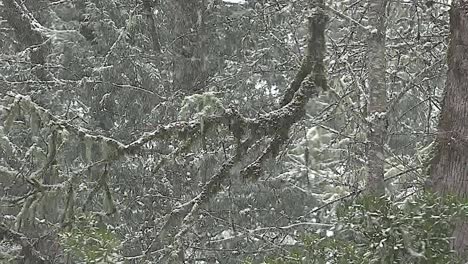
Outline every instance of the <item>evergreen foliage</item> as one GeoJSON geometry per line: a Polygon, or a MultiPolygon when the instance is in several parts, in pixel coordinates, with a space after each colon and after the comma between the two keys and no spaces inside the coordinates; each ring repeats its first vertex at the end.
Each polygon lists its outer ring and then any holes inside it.
{"type": "Polygon", "coordinates": [[[303,244],[291,250],[291,254],[283,257],[269,257],[263,263],[273,264],[288,263],[315,263],[319,264],[330,263],[431,263],[461,263],[459,257],[453,250],[451,246],[453,242],[453,230],[456,224],[466,219],[468,207],[466,202],[447,197],[443,198],[432,194],[417,194],[405,202],[397,202],[384,199],[361,198],[343,203],[337,208],[337,218],[332,227],[326,230],[320,230],[315,234],[305,234],[303,238],[303,244]]]}
{"type": "Polygon", "coordinates": [[[340,0],[249,0],[245,1],[197,0],[84,0],[80,1],[4,0],[0,4],[0,208],[0,262],[37,263],[241,263],[247,260],[252,263],[458,263],[450,247],[453,226],[466,211],[463,201],[423,194],[429,160],[434,156],[434,140],[446,76],[446,54],[449,31],[449,3],[443,0],[427,5],[419,1],[392,1],[387,9],[386,53],[386,113],[369,113],[369,59],[367,38],[373,27],[368,11],[370,1],[340,0]],[[388,122],[383,155],[380,161],[384,168],[385,199],[377,201],[361,197],[367,193],[369,130],[371,124],[384,115],[388,122]],[[325,50],[311,38],[321,27],[310,28],[313,21],[325,23],[325,50]]]}

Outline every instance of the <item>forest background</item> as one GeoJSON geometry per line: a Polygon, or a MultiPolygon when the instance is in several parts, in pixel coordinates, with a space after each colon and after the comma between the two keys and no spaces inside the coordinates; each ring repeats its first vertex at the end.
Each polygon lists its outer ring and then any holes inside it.
{"type": "Polygon", "coordinates": [[[203,0],[2,0],[0,9],[0,262],[9,263],[462,263],[468,241],[466,198],[468,194],[468,122],[468,57],[468,1],[382,0],[259,0],[237,1],[203,0]]]}

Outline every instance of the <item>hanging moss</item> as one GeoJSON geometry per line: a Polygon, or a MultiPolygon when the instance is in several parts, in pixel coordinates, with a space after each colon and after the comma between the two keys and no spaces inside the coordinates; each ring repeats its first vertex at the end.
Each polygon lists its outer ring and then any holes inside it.
{"type": "Polygon", "coordinates": [[[102,159],[105,160],[111,159],[114,157],[118,155],[118,150],[112,142],[104,140],[101,141],[101,145],[102,159]]]}
{"type": "Polygon", "coordinates": [[[5,120],[3,125],[3,129],[5,133],[8,133],[9,131],[12,127],[14,121],[17,117],[19,115],[20,109],[18,104],[14,104],[10,109],[10,110],[5,120]]]}
{"type": "MultiPolygon", "coordinates": [[[[70,183],[67,193],[64,211],[60,221],[64,225],[69,223],[73,220],[74,214],[74,198],[75,200],[73,185],[70,183]]],[[[72,227],[68,225],[69,229],[72,227]]]]}
{"type": "Polygon", "coordinates": [[[33,137],[36,137],[38,134],[41,123],[41,120],[39,114],[34,110],[36,109],[32,109],[32,110],[30,113],[30,121],[31,133],[33,137]]]}
{"type": "Polygon", "coordinates": [[[42,205],[41,207],[38,207],[43,204],[41,202],[44,198],[45,194],[44,192],[40,192],[36,197],[36,199],[33,199],[29,208],[29,211],[27,215],[27,222],[31,225],[34,221],[37,215],[43,213],[41,209],[41,211],[38,212],[38,208],[40,208],[42,209],[42,205]]]}
{"type": "Polygon", "coordinates": [[[32,157],[35,162],[39,164],[44,164],[44,163],[46,160],[46,154],[44,151],[44,150],[37,146],[37,143],[34,143],[29,149],[27,153],[26,154],[27,157],[32,157]]]}
{"type": "Polygon", "coordinates": [[[18,105],[21,107],[25,114],[28,114],[34,107],[35,109],[34,103],[32,103],[30,96],[27,96],[17,95],[15,100],[16,100],[18,105]]]}
{"type": "Polygon", "coordinates": [[[196,94],[189,96],[185,97],[180,111],[179,112],[179,118],[183,120],[188,120],[192,118],[198,118],[201,116],[207,116],[219,114],[224,113],[225,110],[220,99],[216,97],[216,93],[211,92],[207,92],[202,94],[196,94]]]}
{"type": "Polygon", "coordinates": [[[0,151],[2,151],[8,155],[14,155],[12,154],[16,151],[15,150],[14,146],[6,135],[5,136],[4,130],[2,126],[0,126],[0,151]]]}
{"type": "Polygon", "coordinates": [[[104,209],[107,215],[111,215],[115,213],[117,210],[115,204],[113,200],[112,194],[109,187],[107,183],[104,183],[104,186],[105,192],[103,204],[104,204],[104,209]]]}
{"type": "Polygon", "coordinates": [[[93,142],[91,137],[87,135],[84,136],[85,152],[85,160],[87,163],[91,163],[92,161],[92,150],[93,142]]]}
{"type": "Polygon", "coordinates": [[[52,165],[49,171],[50,171],[50,182],[53,183],[57,183],[59,179],[58,180],[59,176],[59,165],[55,164],[53,165],[52,165]]]}
{"type": "Polygon", "coordinates": [[[69,141],[70,139],[70,134],[67,130],[63,129],[59,129],[61,130],[58,130],[57,139],[57,145],[61,146],[63,144],[69,141]]]}
{"type": "Polygon", "coordinates": [[[33,195],[29,196],[25,201],[21,209],[16,218],[16,221],[15,226],[16,230],[20,230],[25,225],[29,224],[30,215],[34,214],[33,213],[32,207],[33,209],[33,202],[37,200],[37,194],[33,195]]]}

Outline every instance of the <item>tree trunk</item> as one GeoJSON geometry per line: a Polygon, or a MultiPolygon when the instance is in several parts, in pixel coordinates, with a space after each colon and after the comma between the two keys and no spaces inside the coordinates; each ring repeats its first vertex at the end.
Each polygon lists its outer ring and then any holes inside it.
{"type": "Polygon", "coordinates": [[[380,195],[384,194],[384,146],[386,135],[387,126],[386,111],[387,107],[386,84],[386,61],[385,57],[386,17],[386,11],[388,0],[369,0],[369,25],[371,25],[368,41],[368,56],[367,60],[369,93],[368,100],[368,129],[367,136],[368,142],[366,152],[367,157],[368,177],[367,188],[371,194],[380,195]]]}
{"type": "Polygon", "coordinates": [[[204,17],[206,10],[204,0],[178,0],[173,2],[175,14],[174,27],[175,38],[174,43],[175,58],[173,62],[174,72],[173,82],[175,91],[179,91],[183,94],[188,95],[203,91],[205,89],[207,77],[206,62],[206,54],[204,24],[204,17]]]}
{"type": "MultiPolygon", "coordinates": [[[[453,1],[450,16],[450,34],[451,38],[448,50],[448,58],[447,56],[448,69],[446,85],[439,122],[434,155],[430,165],[429,173],[430,177],[429,182],[429,188],[433,191],[442,195],[450,194],[463,199],[468,198],[468,94],[468,0],[453,1]]],[[[457,252],[461,253],[465,252],[468,244],[468,224],[461,223],[457,225],[454,235],[455,235],[454,247],[457,252]]]]}

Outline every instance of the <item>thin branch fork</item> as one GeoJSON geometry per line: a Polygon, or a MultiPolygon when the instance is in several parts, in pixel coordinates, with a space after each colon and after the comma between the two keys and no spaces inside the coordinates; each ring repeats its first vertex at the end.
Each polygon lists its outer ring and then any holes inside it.
{"type": "MultiPolygon", "coordinates": [[[[225,124],[234,134],[242,137],[248,130],[254,135],[270,136],[274,139],[257,160],[252,164],[261,166],[267,158],[275,158],[279,149],[287,139],[290,127],[305,115],[305,107],[310,98],[319,94],[319,88],[326,89],[326,83],[323,60],[325,52],[325,44],[324,31],[328,18],[322,9],[318,8],[316,12],[308,20],[309,28],[306,55],[300,71],[286,92],[279,109],[253,119],[245,118],[232,109],[226,109],[222,115],[204,118],[204,127],[225,124]]],[[[201,125],[200,121],[176,122],[159,127],[149,133],[147,133],[127,145],[115,139],[100,135],[93,135],[91,131],[72,124],[55,116],[45,109],[31,101],[29,97],[20,95],[14,95],[14,103],[19,104],[23,108],[41,112],[49,121],[49,126],[54,126],[58,129],[63,129],[75,135],[82,140],[90,140],[96,143],[104,143],[114,149],[112,157],[108,157],[107,162],[111,162],[125,155],[137,153],[146,143],[158,139],[168,138],[175,134],[180,135],[198,135],[201,131],[201,125]]],[[[172,252],[176,252],[182,249],[183,243],[182,239],[193,223],[200,208],[219,192],[225,179],[231,175],[230,171],[240,160],[241,155],[250,147],[239,146],[239,151],[221,166],[219,170],[207,183],[203,188],[202,192],[180,209],[180,218],[183,218],[180,231],[172,238],[172,252]]],[[[245,144],[251,140],[245,140],[245,144]]],[[[10,109],[16,106],[11,105],[10,109]]]]}
{"type": "MultiPolygon", "coordinates": [[[[291,126],[302,118],[305,114],[305,106],[311,97],[319,94],[318,88],[326,89],[323,60],[325,52],[325,44],[324,31],[328,18],[322,9],[318,7],[318,11],[313,16],[308,19],[309,27],[307,53],[300,70],[292,84],[286,92],[282,104],[281,108],[268,114],[257,120],[259,124],[263,121],[268,124],[272,119],[276,125],[275,133],[271,133],[274,139],[257,160],[247,167],[243,172],[254,172],[257,177],[261,172],[261,165],[268,158],[274,158],[278,155],[279,149],[287,139],[287,135],[291,126]],[[290,100],[286,103],[290,94],[293,94],[290,100]]],[[[184,208],[187,212],[182,212],[180,218],[185,214],[180,227],[180,231],[176,233],[171,244],[167,247],[169,252],[161,256],[158,262],[162,262],[172,258],[177,258],[183,250],[183,237],[192,226],[201,207],[209,201],[212,197],[218,193],[225,179],[229,177],[231,168],[240,161],[239,151],[232,157],[222,165],[217,174],[214,175],[203,188],[202,192],[186,205],[191,207],[189,210],[184,208]]]]}

